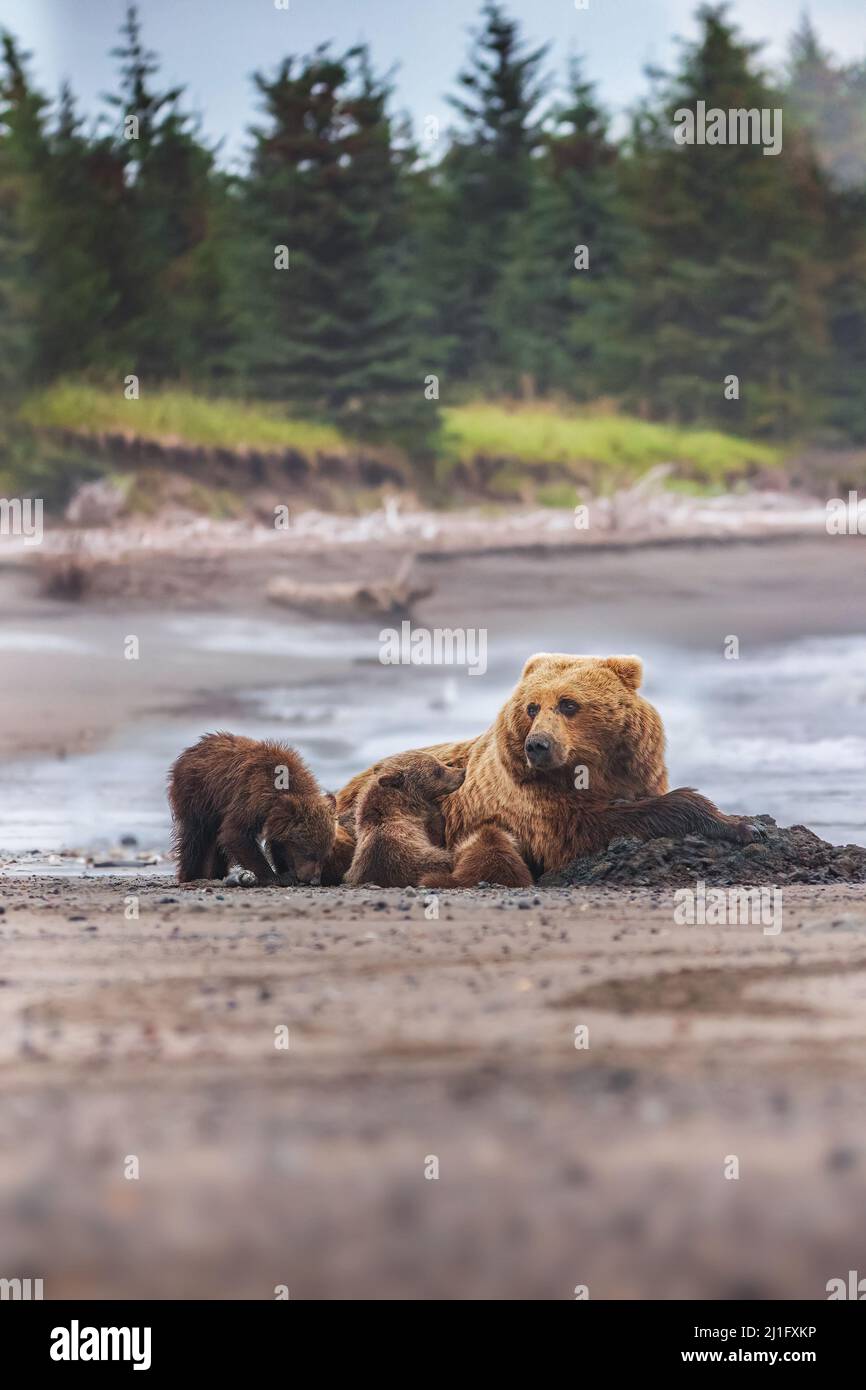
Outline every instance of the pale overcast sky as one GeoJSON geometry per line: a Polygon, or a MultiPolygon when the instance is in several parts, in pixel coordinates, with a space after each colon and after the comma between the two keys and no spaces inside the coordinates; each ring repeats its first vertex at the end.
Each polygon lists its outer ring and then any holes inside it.
{"type": "MultiPolygon", "coordinates": [[[[187,84],[187,106],[201,112],[207,136],[224,140],[224,158],[237,157],[246,146],[246,129],[256,114],[249,74],[257,68],[271,69],[284,54],[309,52],[319,43],[332,38],[340,48],[363,38],[369,42],[378,71],[398,63],[396,107],[409,111],[418,127],[426,114],[450,119],[444,99],[465,56],[469,29],[477,22],[481,0],[289,0],[289,10],[277,9],[274,0],[140,0],[146,42],[162,57],[165,82],[187,84]]],[[[667,65],[675,54],[675,36],[692,37],[697,0],[589,0],[588,9],[576,9],[575,0],[507,0],[506,9],[520,20],[532,43],[551,42],[551,68],[560,72],[569,53],[581,53],[605,103],[615,114],[626,108],[645,88],[643,69],[647,63],[667,65]]],[[[40,84],[54,94],[63,78],[69,79],[86,113],[98,111],[100,94],[115,85],[115,62],[109,56],[127,0],[0,0],[0,26],[9,28],[33,54],[33,68],[40,84]]],[[[807,7],[826,46],[847,60],[866,56],[866,3],[862,0],[812,0],[807,7]]],[[[803,7],[790,0],[733,0],[730,10],[750,38],[767,40],[767,62],[780,60],[803,7]]]]}

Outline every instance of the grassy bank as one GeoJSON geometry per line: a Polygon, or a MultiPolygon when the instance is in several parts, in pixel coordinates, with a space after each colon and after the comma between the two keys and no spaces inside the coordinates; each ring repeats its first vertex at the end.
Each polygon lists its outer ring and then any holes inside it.
{"type": "Polygon", "coordinates": [[[543,404],[512,406],[481,402],[445,410],[445,460],[467,463],[480,456],[510,461],[516,468],[559,467],[564,473],[583,478],[588,467],[599,479],[624,480],[638,477],[657,464],[670,463],[682,474],[712,485],[755,468],[771,468],[783,462],[782,450],[713,430],[694,430],[652,423],[615,414],[567,413],[543,404]]]}
{"type": "MultiPolygon", "coordinates": [[[[774,468],[783,462],[783,450],[717,431],[685,429],[593,410],[572,410],[543,403],[477,402],[442,408],[442,427],[434,464],[437,493],[447,500],[458,479],[478,479],[493,496],[532,499],[551,505],[574,505],[575,487],[602,492],[635,480],[656,464],[672,464],[671,485],[722,486],[756,469],[774,468]]],[[[180,446],[277,452],[290,449],[314,458],[319,453],[350,455],[356,446],[339,429],[324,422],[292,416],[275,404],[200,396],[185,390],[145,391],[138,401],[127,401],[121,392],[67,381],[30,396],[21,410],[21,421],[38,432],[69,431],[80,437],[115,433],[154,441],[168,448],[180,446]]]]}
{"type": "Polygon", "coordinates": [[[340,431],[324,423],[288,416],[279,407],[265,403],[207,397],[183,390],[145,391],[139,400],[127,401],[122,393],[66,381],[30,396],[20,411],[23,422],[35,428],[61,429],[82,433],[129,433],[163,443],[240,450],[246,448],[268,450],[296,449],[303,453],[343,449],[347,444],[340,431]]]}

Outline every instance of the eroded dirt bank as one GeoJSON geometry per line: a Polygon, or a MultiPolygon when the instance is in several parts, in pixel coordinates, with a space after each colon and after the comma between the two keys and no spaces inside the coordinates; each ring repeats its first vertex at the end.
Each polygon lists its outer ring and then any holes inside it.
{"type": "Polygon", "coordinates": [[[866,1233],[866,887],[785,887],[783,930],[771,937],[759,926],[678,927],[667,890],[582,889],[442,894],[436,921],[413,892],[177,889],[165,878],[0,879],[1,1191],[4,1277],[43,1277],[46,1297],[271,1297],[285,1283],[294,1298],[572,1298],[575,1285],[588,1284],[591,1297],[824,1297],[827,1280],[865,1266],[866,1233]],[[123,1175],[138,1160],[138,1180],[123,1175]]]}

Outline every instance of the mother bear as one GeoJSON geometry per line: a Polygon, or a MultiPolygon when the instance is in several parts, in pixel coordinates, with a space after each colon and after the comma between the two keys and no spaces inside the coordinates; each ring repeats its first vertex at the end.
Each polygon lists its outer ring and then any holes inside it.
{"type": "MultiPolygon", "coordinates": [[[[658,711],[639,694],[643,663],[635,656],[601,657],[539,653],[528,658],[515,689],[488,730],[474,738],[425,748],[448,764],[467,769],[463,785],[443,802],[445,846],[455,850],[459,867],[461,846],[485,826],[507,831],[534,876],[566,866],[574,858],[597,852],[619,835],[641,838],[692,833],[748,843],[761,833],[746,820],[721,813],[711,802],[688,787],[668,792],[664,731],[658,711]]],[[[327,881],[338,882],[352,856],[355,802],[370,779],[388,770],[387,757],[350,780],[337,796],[341,830],[327,881]]],[[[484,865],[471,855],[473,882],[485,879],[484,865]]],[[[491,845],[501,866],[504,846],[491,845]]]]}

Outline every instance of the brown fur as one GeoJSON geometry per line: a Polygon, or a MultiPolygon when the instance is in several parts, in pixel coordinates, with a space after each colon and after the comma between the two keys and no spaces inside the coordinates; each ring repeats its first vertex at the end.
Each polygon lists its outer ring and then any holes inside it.
{"type": "Polygon", "coordinates": [[[452,856],[433,841],[442,828],[442,805],[463,784],[464,771],[446,767],[442,762],[426,753],[417,752],[385,760],[358,800],[355,813],[357,841],[354,857],[344,881],[355,886],[370,882],[382,887],[402,887],[417,884],[425,874],[433,871],[450,872],[452,856]]]}
{"type": "Polygon", "coordinates": [[[322,886],[336,886],[343,882],[355,852],[354,809],[349,813],[347,825],[340,817],[337,822],[335,842],[331,851],[325,858],[322,868],[321,882],[322,886]]]}
{"type": "Polygon", "coordinates": [[[467,887],[483,882],[509,887],[530,887],[534,880],[520,853],[515,838],[496,825],[486,825],[474,832],[455,848],[453,871],[427,874],[420,881],[420,886],[432,888],[467,887]]]}
{"type": "Polygon", "coordinates": [[[178,757],[170,772],[169,798],[173,814],[179,882],[205,878],[223,878],[234,863],[253,873],[260,883],[300,881],[318,883],[324,862],[334,851],[336,825],[335,798],[321,792],[313,776],[298,753],[288,745],[277,741],[258,741],[224,732],[207,734],[178,757]],[[275,785],[280,768],[287,768],[286,789],[275,785]],[[265,840],[274,866],[269,864],[259,845],[265,840]]]}
{"type": "MultiPolygon", "coordinates": [[[[758,832],[739,818],[727,816],[691,788],[668,791],[663,728],[658,712],[638,694],[643,666],[637,657],[604,658],[542,653],[528,659],[516,688],[489,729],[475,738],[422,750],[466,771],[465,783],[444,805],[446,847],[453,848],[490,820],[513,836],[521,854],[535,875],[562,868],[577,857],[597,852],[620,834],[643,839],[692,833],[745,841],[755,839],[758,832]],[[528,750],[530,735],[544,745],[545,765],[531,765],[528,750]],[[586,766],[589,785],[582,791],[575,788],[575,768],[586,766]],[[559,702],[566,699],[579,706],[573,713],[563,713],[559,702]],[[527,713],[530,705],[539,707],[534,716],[527,713]]],[[[351,780],[338,795],[338,811],[347,814],[376,771],[375,766],[351,780]]]]}

